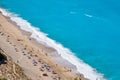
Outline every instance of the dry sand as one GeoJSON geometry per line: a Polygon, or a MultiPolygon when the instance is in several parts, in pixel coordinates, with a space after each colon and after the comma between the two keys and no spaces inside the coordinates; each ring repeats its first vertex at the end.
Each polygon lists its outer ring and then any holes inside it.
{"type": "Polygon", "coordinates": [[[23,69],[25,74],[29,77],[34,80],[88,80],[84,78],[83,75],[75,73],[75,66],[71,65],[66,61],[65,61],[66,63],[64,64],[63,65],[61,61],[63,60],[60,56],[60,55],[53,54],[51,53],[55,51],[55,50],[44,45],[40,44],[39,44],[33,39],[29,39],[29,37],[30,33],[20,30],[18,26],[8,18],[0,14],[0,47],[6,54],[6,55],[11,57],[13,61],[19,65],[23,69]],[[52,54],[48,54],[49,53],[50,53],[52,54]]]}

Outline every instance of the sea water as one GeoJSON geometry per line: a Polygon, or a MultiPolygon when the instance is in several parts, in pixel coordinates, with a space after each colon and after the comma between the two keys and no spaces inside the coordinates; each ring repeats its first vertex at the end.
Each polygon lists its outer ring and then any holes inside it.
{"type": "Polygon", "coordinates": [[[4,12],[4,14],[11,16],[12,21],[17,21],[18,25],[21,25],[21,28],[33,32],[32,37],[36,38],[39,41],[43,42],[48,45],[52,47],[56,48],[59,54],[62,54],[62,57],[67,59],[70,62],[76,66],[79,72],[83,73],[85,76],[91,80],[96,80],[96,77],[97,78],[101,80],[105,79],[102,76],[103,74],[106,79],[111,80],[120,80],[120,57],[119,59],[120,53],[120,4],[119,6],[120,1],[118,0],[91,0],[93,1],[85,0],[18,0],[0,0],[0,6],[19,16],[19,18],[14,15],[9,13],[8,15],[6,11],[2,11],[4,12]],[[36,28],[33,29],[34,25],[36,28]],[[94,69],[96,69],[96,73],[94,69]]]}

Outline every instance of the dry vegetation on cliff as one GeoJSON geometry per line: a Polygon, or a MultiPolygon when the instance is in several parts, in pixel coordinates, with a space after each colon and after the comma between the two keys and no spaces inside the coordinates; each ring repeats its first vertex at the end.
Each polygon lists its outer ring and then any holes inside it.
{"type": "MultiPolygon", "coordinates": [[[[22,67],[21,69],[18,65],[11,61],[7,61],[6,64],[0,64],[0,80],[30,80],[32,79],[28,79],[28,78],[23,72],[22,67]]],[[[1,54],[1,53],[0,52],[0,54],[1,54]]]]}

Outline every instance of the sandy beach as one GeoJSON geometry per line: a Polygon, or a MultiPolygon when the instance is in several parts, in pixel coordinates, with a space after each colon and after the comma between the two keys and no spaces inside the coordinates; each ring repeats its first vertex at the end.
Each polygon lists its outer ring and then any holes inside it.
{"type": "Polygon", "coordinates": [[[54,53],[55,51],[55,49],[51,48],[39,43],[34,39],[30,38],[30,36],[31,34],[20,29],[19,26],[16,25],[16,23],[12,22],[9,18],[4,16],[0,13],[0,47],[6,54],[6,55],[11,57],[12,61],[19,65],[23,69],[25,74],[30,78],[33,80],[86,80],[88,79],[84,78],[82,74],[78,74],[76,71],[76,70],[75,66],[69,63],[65,60],[61,58],[59,54],[54,53]]]}

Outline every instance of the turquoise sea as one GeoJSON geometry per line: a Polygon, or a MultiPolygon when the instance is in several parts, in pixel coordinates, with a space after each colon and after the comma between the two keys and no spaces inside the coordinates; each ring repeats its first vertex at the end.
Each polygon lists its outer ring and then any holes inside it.
{"type": "MultiPolygon", "coordinates": [[[[65,47],[69,49],[74,55],[85,63],[89,65],[93,68],[97,70],[97,73],[99,73],[103,74],[106,79],[109,80],[120,80],[120,1],[118,0],[68,0],[0,0],[0,6],[5,9],[6,9],[22,18],[30,23],[34,26],[40,29],[40,31],[44,32],[44,33],[48,34],[48,37],[56,41],[61,44],[65,47]]],[[[103,79],[98,79],[101,80],[103,79]]]]}

